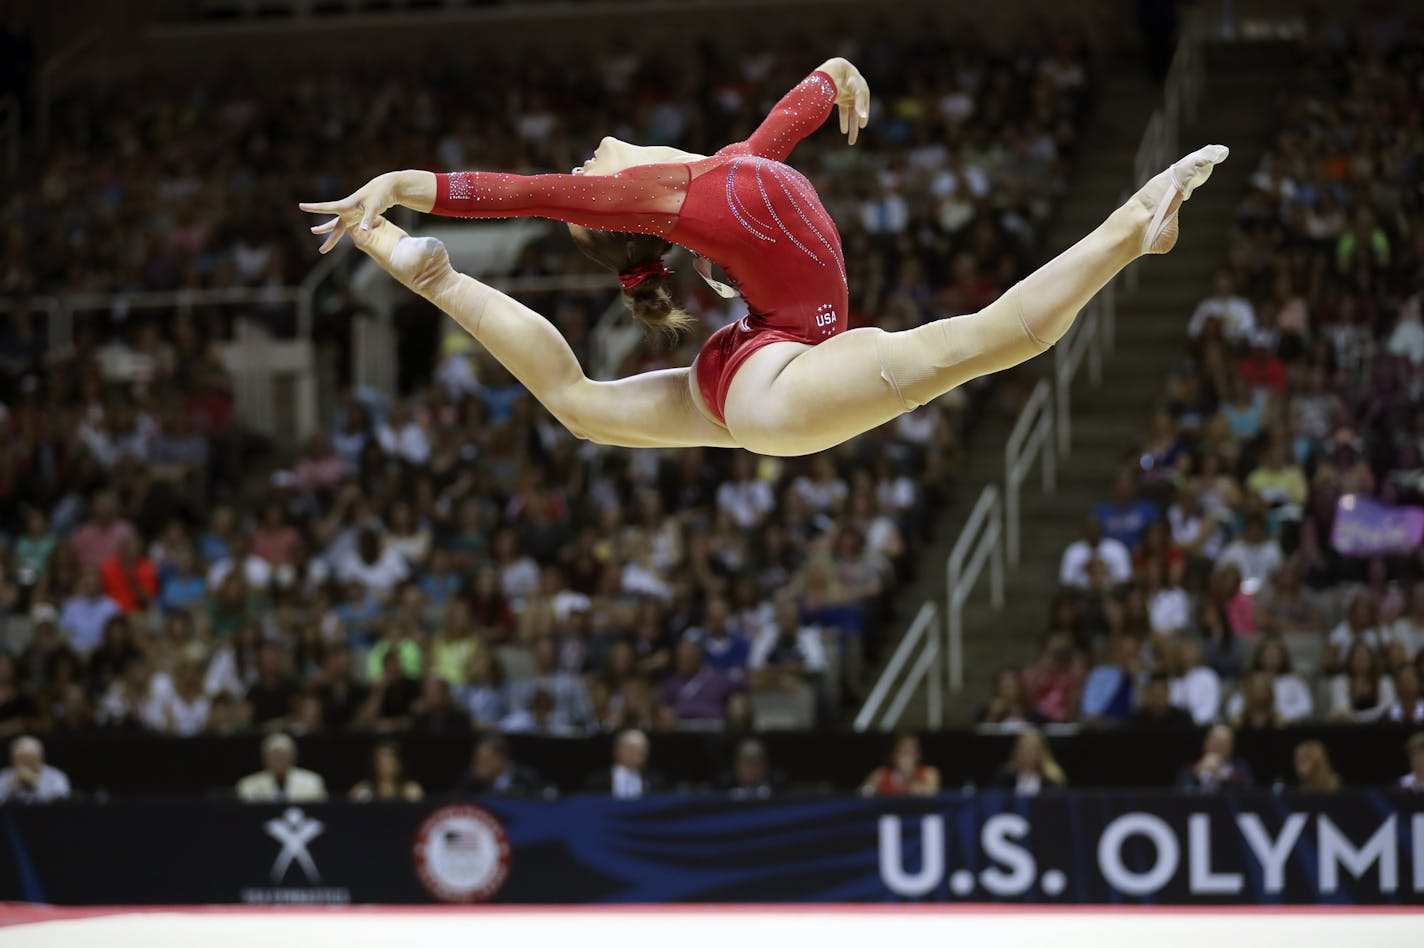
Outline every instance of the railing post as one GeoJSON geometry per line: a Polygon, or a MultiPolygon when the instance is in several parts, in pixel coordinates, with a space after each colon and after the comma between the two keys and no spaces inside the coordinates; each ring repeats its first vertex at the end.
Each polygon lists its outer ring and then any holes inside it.
{"type": "Polygon", "coordinates": [[[1041,451],[1042,457],[1041,463],[1042,489],[1046,494],[1056,490],[1056,453],[1054,416],[1052,408],[1045,398],[1045,404],[1041,413],[1041,425],[1043,430],[1041,437],[1042,447],[1041,451]]]}
{"type": "Polygon", "coordinates": [[[939,662],[938,663],[940,624],[938,615],[933,618],[926,643],[931,657],[929,662],[927,678],[928,700],[928,723],[931,728],[937,729],[942,726],[942,686],[939,662]]]}

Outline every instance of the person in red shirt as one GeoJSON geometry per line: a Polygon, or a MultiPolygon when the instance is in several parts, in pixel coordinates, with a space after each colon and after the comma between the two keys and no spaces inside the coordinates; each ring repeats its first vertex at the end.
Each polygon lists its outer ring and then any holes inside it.
{"type": "MultiPolygon", "coordinates": [[[[301,204],[306,212],[338,215],[311,230],[329,236],[321,250],[329,251],[344,233],[398,280],[455,318],[577,437],[628,447],[738,446],[770,456],[798,456],[826,450],[918,407],[978,376],[1000,371],[1039,355],[1064,335],[1080,311],[1122,268],[1143,254],[1168,252],[1178,239],[1177,209],[1229,153],[1219,144],[1200,149],[1163,171],[1088,236],[976,313],[943,319],[900,332],[848,328],[848,284],[840,235],[809,180],[783,162],[839,106],[842,131],[853,145],[869,116],[869,88],[855,66],[840,57],[830,59],[788,93],[751,137],[705,157],[665,147],[639,147],[606,137],[590,159],[570,174],[526,176],[469,171],[441,174],[415,170],[382,174],[342,201],[301,204]],[[654,328],[675,332],[690,320],[672,304],[663,257],[676,243],[699,255],[695,268],[708,282],[715,261],[745,297],[749,315],[713,333],[690,368],[667,368],[609,382],[589,380],[561,333],[542,316],[452,268],[443,244],[431,238],[411,238],[379,215],[398,204],[426,213],[473,218],[543,217],[566,222],[584,253],[616,274],[637,319],[654,328]]],[[[719,294],[736,292],[717,282],[719,294]]]]}
{"type": "Polygon", "coordinates": [[[1269,332],[1257,331],[1251,336],[1251,347],[1249,353],[1237,362],[1237,371],[1246,381],[1251,388],[1276,393],[1284,392],[1289,386],[1286,364],[1273,353],[1273,340],[1269,332]]]}
{"type": "Polygon", "coordinates": [[[145,609],[158,591],[158,573],[153,561],[142,555],[137,538],[131,535],[121,540],[116,554],[104,560],[101,566],[101,574],[106,594],[117,603],[124,614],[130,614],[145,609]]]}

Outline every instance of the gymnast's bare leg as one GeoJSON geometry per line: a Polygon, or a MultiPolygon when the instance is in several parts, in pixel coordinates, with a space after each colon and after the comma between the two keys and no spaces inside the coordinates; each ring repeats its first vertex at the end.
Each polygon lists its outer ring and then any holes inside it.
{"type": "Polygon", "coordinates": [[[672,369],[650,372],[611,382],[589,380],[563,336],[544,317],[507,296],[452,268],[444,245],[431,238],[413,238],[383,218],[367,230],[349,221],[346,228],[358,247],[407,287],[445,312],[474,337],[563,424],[578,437],[624,447],[736,446],[727,430],[706,417],[695,404],[689,369],[672,369]]]}

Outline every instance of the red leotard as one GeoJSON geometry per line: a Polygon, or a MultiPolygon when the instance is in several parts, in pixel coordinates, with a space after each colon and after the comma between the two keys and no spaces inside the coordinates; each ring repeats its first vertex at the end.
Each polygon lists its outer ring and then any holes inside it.
{"type": "Polygon", "coordinates": [[[637,166],[609,176],[551,174],[532,176],[479,172],[461,172],[437,175],[437,198],[431,213],[472,218],[543,217],[603,230],[656,234],[719,263],[737,286],[748,304],[749,316],[712,334],[696,360],[697,381],[705,403],[720,421],[732,376],[754,351],[773,342],[790,341],[813,345],[847,329],[848,295],[840,235],[807,178],[783,163],[797,143],[823,123],[835,102],[836,88],[829,76],[818,70],[789,92],[750,138],[693,163],[637,166]]]}

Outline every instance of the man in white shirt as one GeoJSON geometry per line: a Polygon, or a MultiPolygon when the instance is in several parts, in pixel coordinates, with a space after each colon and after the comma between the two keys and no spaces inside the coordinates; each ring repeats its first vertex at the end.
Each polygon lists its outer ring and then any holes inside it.
{"type": "Polygon", "coordinates": [[[1091,515],[1084,519],[1083,537],[1070,545],[1063,554],[1060,562],[1059,579],[1062,585],[1085,590],[1089,584],[1088,567],[1092,561],[1099,560],[1107,567],[1109,583],[1114,586],[1127,582],[1131,578],[1132,572],[1130,553],[1121,542],[1103,536],[1102,526],[1097,517],[1091,515]]]}
{"type": "Polygon", "coordinates": [[[409,565],[401,554],[392,548],[383,549],[378,534],[372,530],[363,530],[359,536],[356,550],[342,559],[337,568],[337,577],[343,584],[359,583],[382,599],[387,598],[393,589],[409,575],[409,565]]]}
{"type": "Polygon", "coordinates": [[[1173,704],[1188,711],[1197,725],[1210,724],[1216,720],[1221,702],[1221,682],[1217,673],[1205,663],[1201,646],[1195,639],[1187,638],[1180,642],[1177,649],[1177,663],[1178,673],[1171,683],[1171,700],[1173,704]]]}
{"type": "Polygon", "coordinates": [[[590,783],[590,789],[611,794],[616,799],[626,800],[637,799],[661,789],[661,780],[647,768],[649,756],[649,743],[645,733],[635,729],[630,729],[620,734],[615,742],[613,764],[608,770],[595,774],[590,783]]]}
{"type": "Polygon", "coordinates": [[[753,456],[746,452],[738,452],[734,457],[731,479],[719,485],[716,495],[717,510],[727,512],[740,529],[747,530],[759,525],[774,506],[775,498],[769,485],[755,476],[755,466],[753,456]]]}
{"type": "Polygon", "coordinates": [[[1200,302],[1189,321],[1188,334],[1192,339],[1198,338],[1209,320],[1218,320],[1221,324],[1223,334],[1229,342],[1243,342],[1254,329],[1256,324],[1254,311],[1249,301],[1235,293],[1234,281],[1228,271],[1222,270],[1217,273],[1214,279],[1214,294],[1200,302]]]}
{"type": "Polygon", "coordinates": [[[209,590],[216,591],[234,570],[238,570],[243,581],[251,590],[262,591],[267,589],[273,579],[273,567],[267,560],[251,551],[250,539],[244,535],[239,535],[233,542],[230,556],[212,564],[207,574],[206,580],[209,590]]]}
{"type": "Polygon", "coordinates": [[[296,767],[296,745],[290,736],[279,732],[271,735],[264,740],[262,746],[264,769],[240,780],[236,789],[238,798],[244,802],[255,803],[291,802],[296,803],[324,802],[327,798],[327,790],[323,779],[316,773],[296,767]]]}
{"type": "Polygon", "coordinates": [[[72,794],[69,778],[61,771],[44,763],[42,742],[32,736],[24,735],[15,739],[10,746],[11,766],[0,772],[0,804],[27,803],[41,803],[66,799],[72,794]]]}
{"type": "Polygon", "coordinates": [[[1284,557],[1277,541],[1267,535],[1265,519],[1257,513],[1246,517],[1242,536],[1228,543],[1216,560],[1217,567],[1229,564],[1236,566],[1242,575],[1242,590],[1249,595],[1253,595],[1265,586],[1284,563],[1284,557]]]}

